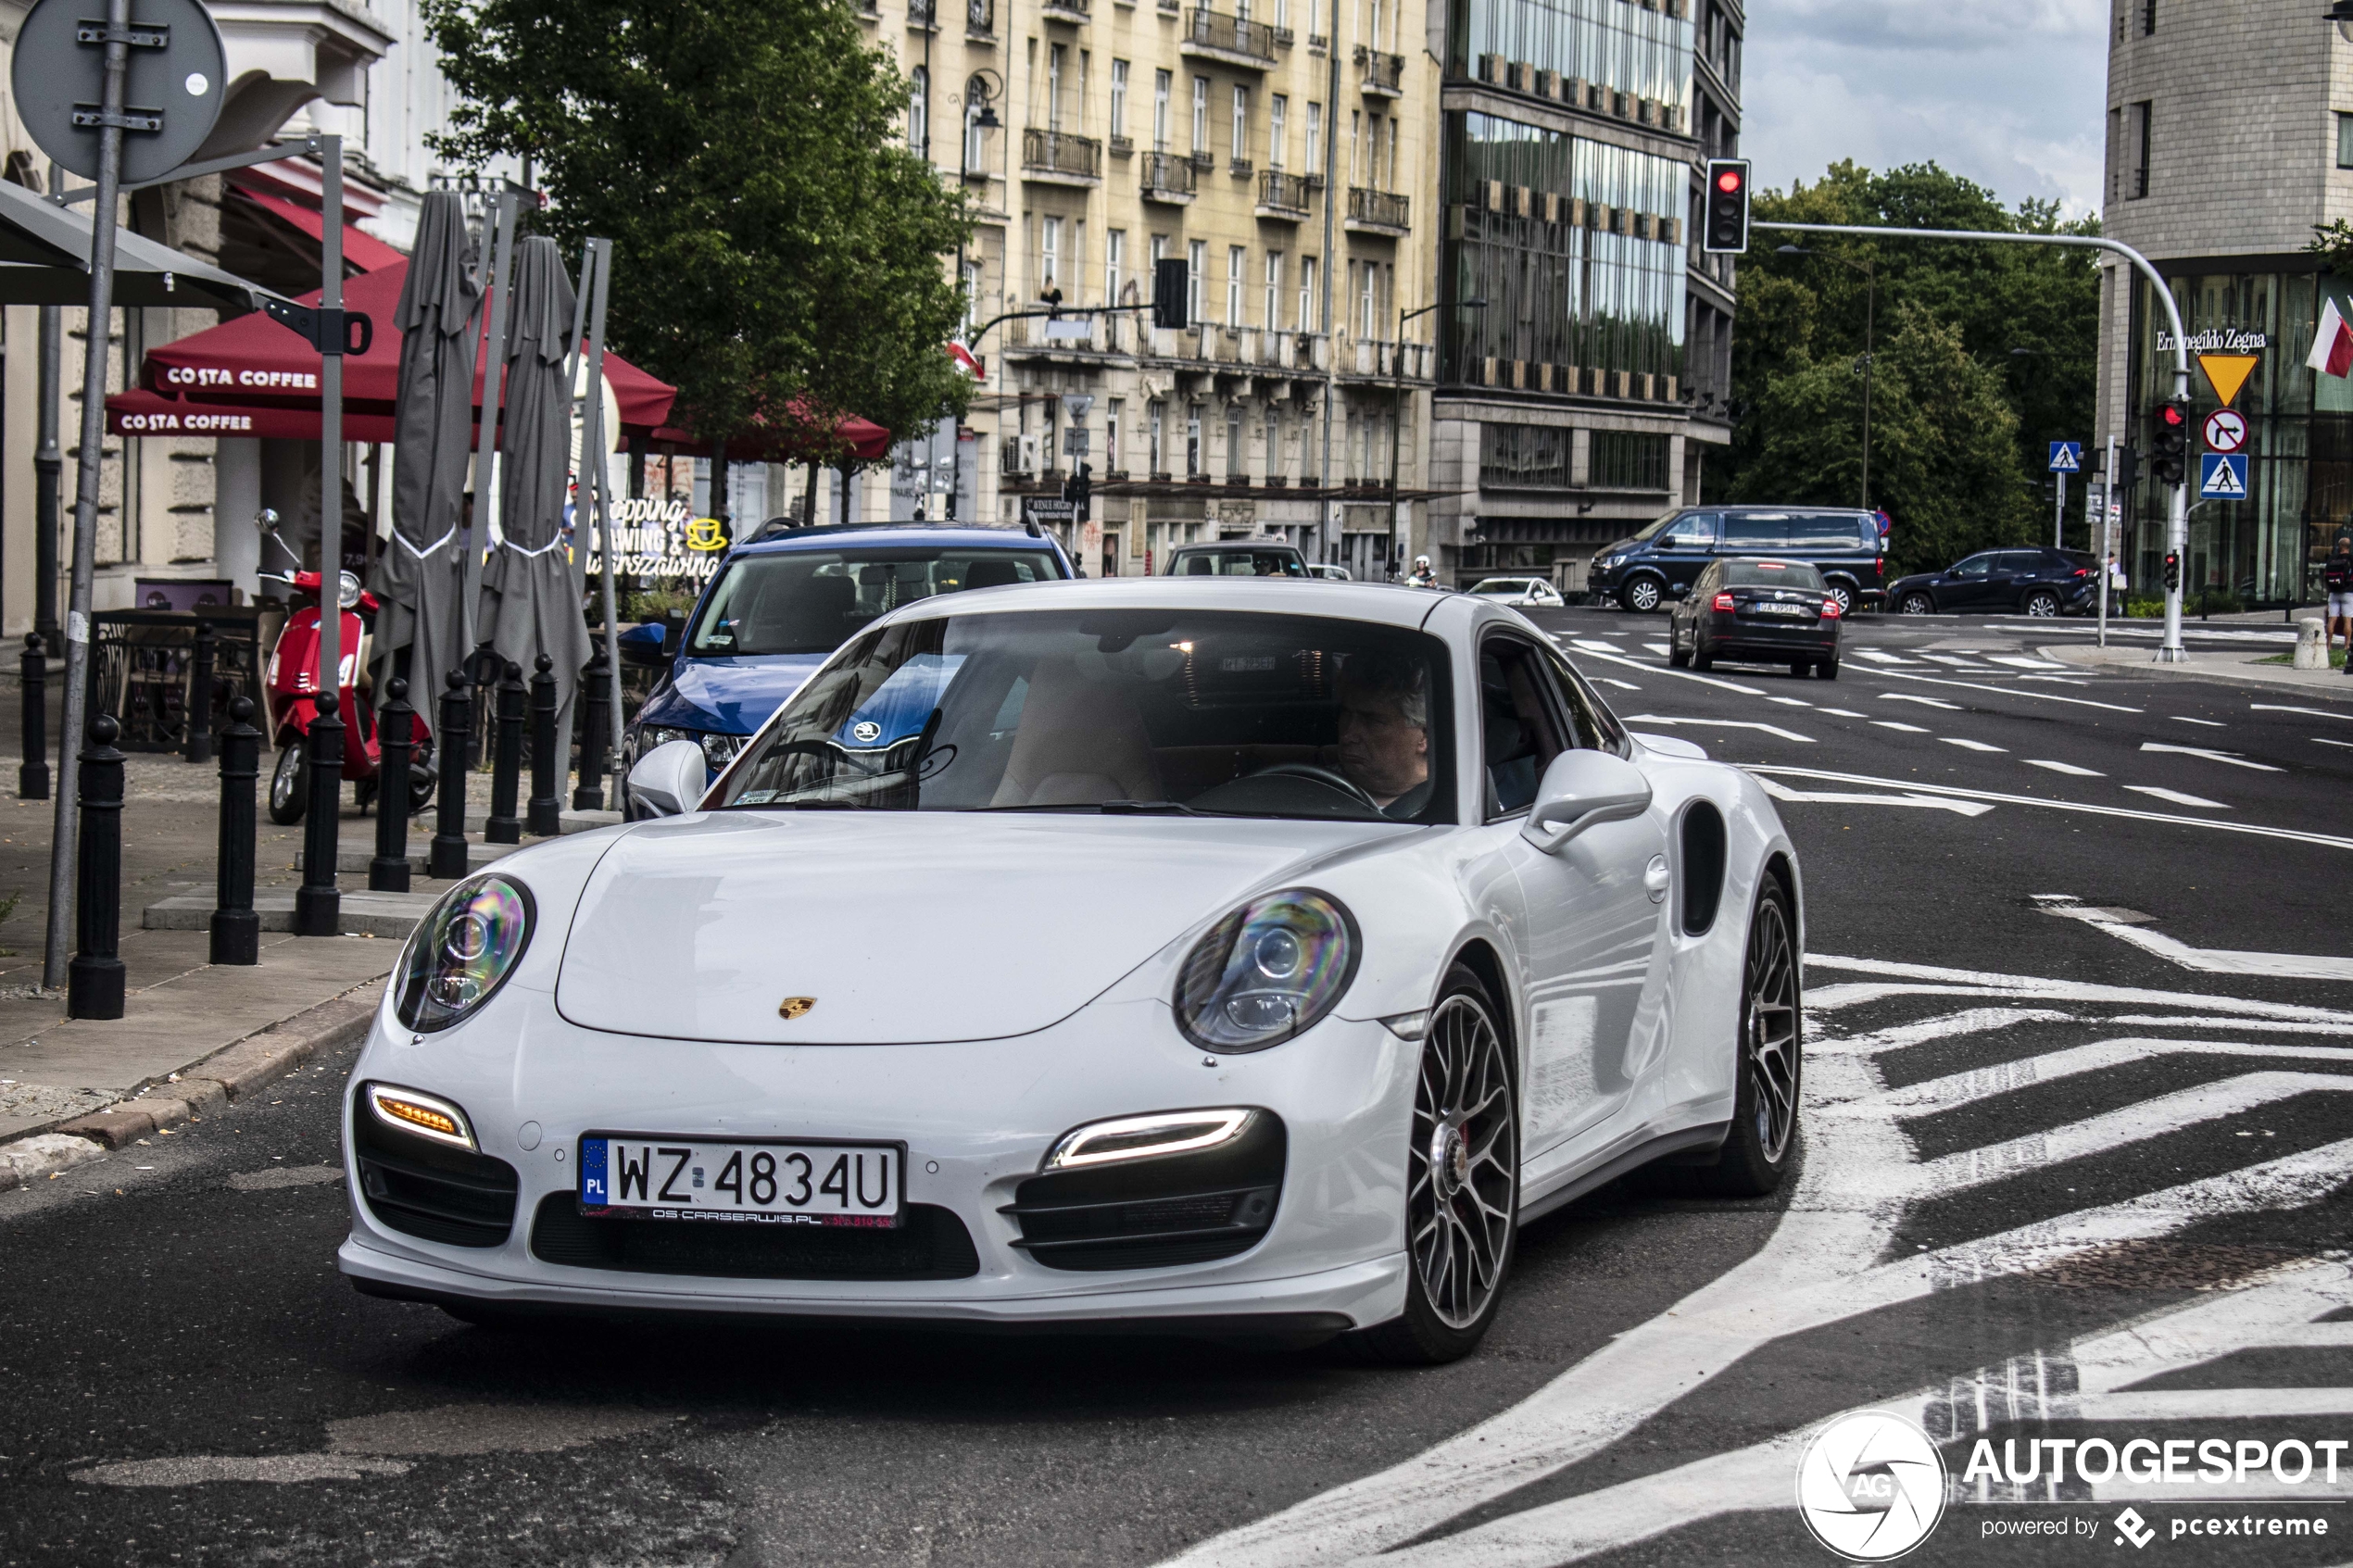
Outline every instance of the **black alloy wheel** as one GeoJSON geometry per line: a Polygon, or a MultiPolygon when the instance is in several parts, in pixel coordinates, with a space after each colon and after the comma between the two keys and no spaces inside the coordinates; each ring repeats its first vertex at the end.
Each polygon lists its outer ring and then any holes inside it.
{"type": "Polygon", "coordinates": [[[1622,589],[1620,596],[1628,608],[1638,613],[1655,613],[1660,607],[1664,599],[1663,586],[1658,579],[1646,575],[1638,575],[1629,580],[1622,589]]]}
{"type": "Polygon", "coordinates": [[[1476,1348],[1494,1320],[1516,1244],[1519,1179],[1516,1111],[1509,1053],[1483,984],[1468,969],[1455,965],[1427,1021],[1406,1150],[1407,1301],[1400,1317],[1346,1336],[1348,1347],[1369,1360],[1402,1365],[1435,1365],[1459,1359],[1476,1348]]]}
{"type": "Polygon", "coordinates": [[[1802,1023],[1799,968],[1788,897],[1779,884],[1767,877],[1753,908],[1744,965],[1737,1038],[1736,1094],[1731,1124],[1716,1163],[1692,1172],[1703,1190],[1728,1197],[1761,1197],[1775,1191],[1787,1174],[1796,1145],[1802,1082],[1802,1023]]]}
{"type": "Polygon", "coordinates": [[[1935,607],[1930,595],[1920,592],[1914,592],[1905,596],[1899,606],[1899,613],[1909,616],[1923,616],[1934,613],[1935,607]]]}
{"type": "Polygon", "coordinates": [[[2026,596],[2022,608],[2027,616],[2038,618],[2056,618],[2061,610],[2057,596],[2046,590],[2036,590],[2026,596]]]}
{"type": "Polygon", "coordinates": [[[309,771],[305,742],[302,736],[291,736],[281,750],[270,784],[268,809],[271,820],[279,826],[291,825],[300,821],[307,811],[309,791],[309,771]]]}

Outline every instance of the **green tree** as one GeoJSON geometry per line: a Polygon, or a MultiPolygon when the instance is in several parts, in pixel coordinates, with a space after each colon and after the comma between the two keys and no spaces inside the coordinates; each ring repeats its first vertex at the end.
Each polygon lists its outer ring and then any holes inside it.
{"type": "MultiPolygon", "coordinates": [[[[1859,499],[1862,379],[1856,370],[1865,347],[1869,267],[1877,279],[1877,356],[1873,378],[1871,501],[1894,516],[1894,558],[1906,570],[1947,564],[1957,551],[2048,536],[2048,500],[2043,499],[2048,440],[2093,440],[2099,287],[2094,251],[1982,242],[1887,240],[1760,231],[1740,270],[1741,314],[1734,343],[1734,396],[1743,411],[1728,458],[1710,467],[1707,492],[1721,498],[1849,505],[1859,499]],[[1975,471],[1975,493],[1955,492],[1942,475],[1975,471]],[[1817,254],[1780,255],[1784,239],[1817,254]],[[1999,474],[1982,465],[2000,454],[1999,474]],[[1985,438],[1997,430],[2001,452],[1985,438]]],[[[1758,220],[2022,232],[2096,233],[2096,220],[2063,220],[2054,204],[2030,201],[2010,211],[1988,190],[1929,163],[1877,172],[1843,161],[1815,182],[1755,196],[1758,220]]]]}
{"type": "Polygon", "coordinates": [[[592,233],[615,241],[610,332],[614,347],[681,389],[674,421],[705,439],[724,441],[759,419],[795,425],[830,460],[825,443],[838,416],[856,412],[899,433],[961,408],[967,391],[942,351],[963,306],[941,259],[971,232],[970,209],[902,140],[907,84],[888,57],[871,48],[847,0],[427,0],[424,12],[447,75],[462,98],[438,150],[472,166],[500,153],[531,159],[553,199],[535,225],[572,244],[592,233]]]}

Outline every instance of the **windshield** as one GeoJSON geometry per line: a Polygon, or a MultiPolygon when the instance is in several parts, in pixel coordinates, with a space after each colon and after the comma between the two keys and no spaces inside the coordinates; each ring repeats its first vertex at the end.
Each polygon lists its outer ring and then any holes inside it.
{"type": "Polygon", "coordinates": [[[1821,591],[1825,588],[1824,581],[1816,568],[1806,563],[1761,560],[1735,560],[1725,563],[1723,580],[1725,586],[1757,585],[1821,591]]]}
{"type": "Polygon", "coordinates": [[[895,548],[811,550],[740,557],[727,564],[708,595],[684,645],[686,655],[706,657],[830,653],[880,615],[907,602],[966,589],[1058,579],[1062,574],[1051,551],[970,547],[958,549],[895,548]]]}
{"type": "Polygon", "coordinates": [[[720,782],[711,805],[726,808],[1091,811],[1431,822],[1453,821],[1444,645],[1416,631],[1299,615],[1142,609],[936,616],[870,631],[799,692],[720,782]]]}
{"type": "Polygon", "coordinates": [[[1678,511],[1671,511],[1655,520],[1629,537],[1633,542],[1648,541],[1657,534],[1669,523],[1682,514],[1678,511]]]}
{"type": "Polygon", "coordinates": [[[1282,576],[1305,577],[1309,573],[1296,551],[1238,547],[1227,549],[1189,551],[1178,556],[1172,564],[1172,574],[1187,575],[1282,576]]]}
{"type": "Polygon", "coordinates": [[[1479,582],[1471,591],[1474,595],[1492,595],[1506,596],[1522,594],[1529,591],[1531,585],[1524,580],[1490,579],[1479,582]]]}

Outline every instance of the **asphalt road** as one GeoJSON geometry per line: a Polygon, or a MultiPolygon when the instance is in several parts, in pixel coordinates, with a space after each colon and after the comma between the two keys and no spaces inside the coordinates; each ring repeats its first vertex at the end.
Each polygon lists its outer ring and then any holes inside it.
{"type": "MultiPolygon", "coordinates": [[[[1665,620],[1571,609],[1541,617],[1634,728],[1685,736],[1772,781],[1806,863],[1810,1075],[1803,1178],[1770,1203],[1699,1202],[1637,1177],[1529,1229],[1499,1328],[1473,1360],[1417,1374],[1180,1341],[978,1337],[899,1329],[602,1325],[496,1332],[348,1291],[333,1266],[345,1224],[333,1112],[346,1060],[317,1063],[256,1103],[0,1198],[0,1562],[31,1563],[839,1564],[1341,1563],[1830,1562],[1791,1503],[1802,1439],[1832,1413],[1880,1401],[1926,1426],[1957,1477],[1977,1439],[2353,1439],[2353,1291],[2346,1267],[2353,1010],[2353,700],[2050,668],[2032,650],[2078,631],[2008,621],[1856,620],[1838,683],[1732,664],[1698,678],[1665,668],[1665,620]]],[[[1910,1562],[2057,1562],[2117,1553],[2128,1502],[2173,1562],[2329,1563],[2353,1559],[2353,1451],[2332,1486],[2174,1485],[2161,1499],[2107,1486],[1974,1478],[1910,1562]],[[2328,1524],[2328,1536],[2172,1536],[2221,1513],[2328,1524]],[[2059,1521],[2075,1535],[2018,1537],[2020,1520],[2059,1521]]]]}

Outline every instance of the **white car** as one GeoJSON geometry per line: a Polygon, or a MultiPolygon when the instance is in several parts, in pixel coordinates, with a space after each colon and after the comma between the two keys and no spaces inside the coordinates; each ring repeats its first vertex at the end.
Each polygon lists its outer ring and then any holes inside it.
{"type": "Polygon", "coordinates": [[[350,1081],[345,1113],[352,1226],[339,1265],[364,1293],[436,1303],[472,1322],[550,1309],[828,1315],[1076,1327],[1114,1323],[1307,1342],[1350,1333],[1367,1355],[1429,1363],[1466,1353],[1492,1323],[1520,1224],[1640,1166],[1668,1159],[1699,1188],[1751,1196],[1773,1189],[1793,1159],[1799,1098],[1800,871],[1774,806],[1751,779],[1683,741],[1630,734],[1550,643],[1515,611],[1383,585],[1154,577],[982,590],[903,606],[837,651],[710,787],[693,743],[661,746],[632,771],[639,809],[680,813],[531,846],[453,888],[409,943],[350,1081]]]}
{"type": "Polygon", "coordinates": [[[1561,607],[1565,602],[1563,596],[1546,580],[1540,578],[1498,577],[1481,580],[1471,588],[1470,593],[1491,602],[1516,607],[1561,607]]]}
{"type": "Polygon", "coordinates": [[[1334,564],[1321,563],[1309,565],[1309,572],[1311,576],[1333,582],[1348,582],[1353,580],[1348,569],[1334,564]]]}

